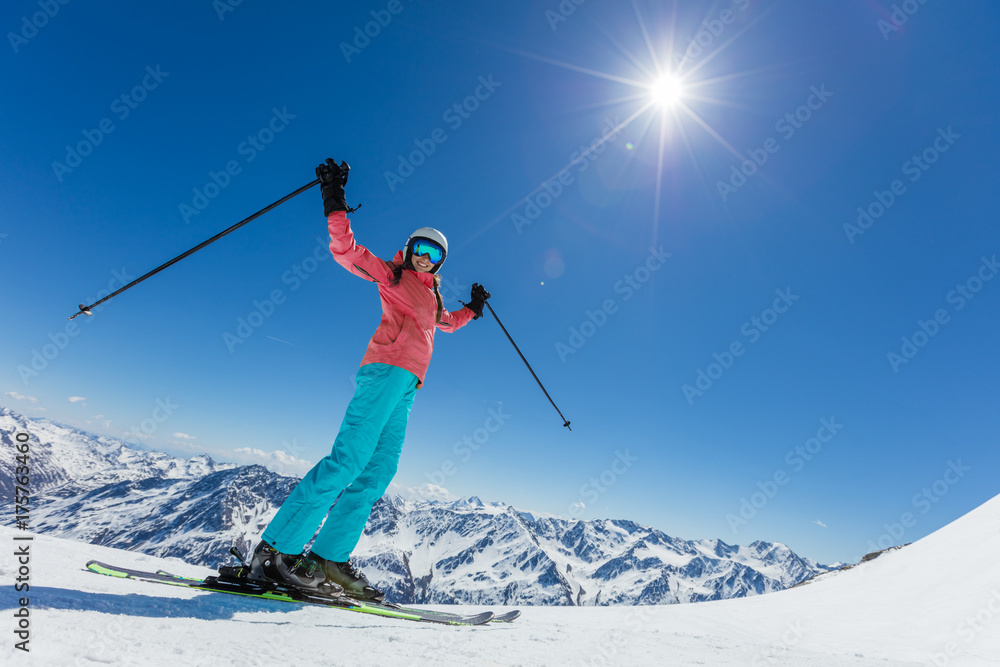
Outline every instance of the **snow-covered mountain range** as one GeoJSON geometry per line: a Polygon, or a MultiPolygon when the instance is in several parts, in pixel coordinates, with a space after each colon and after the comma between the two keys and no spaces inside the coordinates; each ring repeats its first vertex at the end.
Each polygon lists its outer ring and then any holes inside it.
{"type": "Polygon", "coordinates": [[[745,547],[731,546],[717,540],[686,541],[624,519],[581,521],[539,517],[502,503],[484,503],[475,497],[449,503],[412,501],[388,495],[376,505],[355,555],[367,571],[375,572],[394,598],[426,603],[585,605],[618,604],[665,604],[741,597],[784,589],[827,568],[800,557],[781,544],[757,542],[745,547]]]}
{"type": "MultiPolygon", "coordinates": [[[[369,578],[387,588],[390,599],[405,603],[437,603],[571,605],[666,604],[745,597],[784,589],[830,568],[801,557],[780,543],[756,542],[748,546],[731,546],[719,540],[686,541],[626,520],[568,520],[529,513],[500,502],[484,503],[477,498],[442,501],[389,493],[376,504],[355,556],[369,578]]],[[[0,407],[0,448],[5,461],[13,460],[14,433],[25,430],[31,434],[32,531],[162,557],[174,557],[211,568],[231,560],[228,551],[234,545],[246,554],[297,481],[259,466],[214,462],[208,455],[181,459],[43,420],[34,420],[0,407]]],[[[0,467],[0,488],[8,498],[13,491],[13,469],[0,467]]]]}

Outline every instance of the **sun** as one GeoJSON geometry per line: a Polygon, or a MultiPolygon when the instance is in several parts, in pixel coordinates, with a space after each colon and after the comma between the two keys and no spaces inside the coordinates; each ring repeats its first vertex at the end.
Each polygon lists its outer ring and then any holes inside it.
{"type": "Polygon", "coordinates": [[[679,102],[684,96],[684,85],[681,79],[671,74],[664,74],[657,80],[650,85],[650,97],[653,103],[662,108],[668,108],[673,106],[679,102]]]}
{"type": "MultiPolygon", "coordinates": [[[[743,108],[734,102],[710,92],[718,85],[756,73],[736,71],[707,77],[703,69],[766,14],[761,14],[730,38],[710,51],[698,50],[698,56],[691,56],[683,43],[675,43],[674,26],[667,25],[671,33],[662,39],[651,33],[633,0],[641,40],[634,40],[648,49],[648,59],[641,58],[619,43],[613,35],[607,35],[619,49],[621,58],[630,61],[634,67],[622,73],[601,71],[581,65],[523,51],[514,51],[520,56],[615,84],[604,99],[596,99],[580,108],[613,107],[625,111],[623,119],[615,118],[615,125],[583,152],[573,154],[570,161],[535,189],[475,233],[473,239],[500,222],[544,189],[551,180],[593,152],[603,151],[605,143],[619,136],[627,136],[624,148],[635,156],[645,144],[647,153],[657,152],[652,232],[655,241],[659,223],[666,154],[684,148],[701,175],[700,158],[694,142],[700,132],[707,134],[729,153],[741,160],[746,158],[703,117],[700,109],[705,105],[743,108]],[[658,142],[644,140],[654,134],[659,134],[658,142]]],[[[709,187],[702,174],[703,186],[709,187]]]]}

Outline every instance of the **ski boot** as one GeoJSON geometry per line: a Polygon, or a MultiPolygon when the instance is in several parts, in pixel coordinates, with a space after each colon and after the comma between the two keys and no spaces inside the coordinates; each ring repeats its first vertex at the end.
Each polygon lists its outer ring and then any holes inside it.
{"type": "Polygon", "coordinates": [[[312,593],[317,593],[332,597],[339,597],[344,591],[338,583],[326,581],[324,572],[318,563],[301,555],[290,555],[279,552],[266,542],[262,540],[255,549],[250,560],[247,578],[251,581],[264,584],[281,584],[312,593]]]}
{"type": "Polygon", "coordinates": [[[306,560],[312,561],[325,574],[326,582],[337,585],[344,592],[342,594],[358,600],[381,603],[385,600],[385,593],[373,587],[360,570],[355,569],[351,562],[336,562],[327,560],[311,552],[306,560]]]}

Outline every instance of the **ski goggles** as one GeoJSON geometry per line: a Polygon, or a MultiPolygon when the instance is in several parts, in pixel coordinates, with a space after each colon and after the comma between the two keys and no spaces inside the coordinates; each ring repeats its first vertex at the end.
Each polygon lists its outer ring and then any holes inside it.
{"type": "Polygon", "coordinates": [[[432,263],[436,264],[442,261],[444,257],[444,250],[439,244],[427,239],[417,239],[412,243],[411,248],[412,253],[419,256],[427,256],[432,263]]]}

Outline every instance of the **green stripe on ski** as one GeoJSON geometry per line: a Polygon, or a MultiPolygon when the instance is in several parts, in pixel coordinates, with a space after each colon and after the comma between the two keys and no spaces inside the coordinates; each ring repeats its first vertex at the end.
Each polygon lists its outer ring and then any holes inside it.
{"type": "MultiPolygon", "coordinates": [[[[465,616],[451,615],[449,619],[436,612],[426,614],[421,612],[413,613],[346,598],[333,598],[329,600],[301,599],[282,592],[268,591],[261,593],[242,591],[202,579],[181,577],[160,571],[155,573],[132,570],[128,568],[117,568],[95,561],[89,561],[86,566],[92,572],[114,577],[166,584],[211,592],[232,594],[247,597],[328,607],[404,620],[453,625],[473,626],[488,622],[490,618],[483,618],[484,614],[465,616]],[[473,619],[483,619],[474,623],[473,619]]],[[[491,618],[492,613],[487,612],[491,618]]]]}
{"type": "Polygon", "coordinates": [[[87,568],[95,573],[122,578],[129,578],[128,574],[115,570],[110,569],[105,567],[99,563],[92,561],[87,564],[87,568]]]}
{"type": "MultiPolygon", "coordinates": [[[[420,620],[420,616],[373,607],[368,606],[363,603],[359,602],[358,605],[352,605],[355,609],[364,613],[370,613],[372,614],[395,618],[400,618],[412,620],[420,620]]],[[[449,621],[449,623],[454,625],[467,624],[464,623],[449,621]]]]}
{"type": "Polygon", "coordinates": [[[155,574],[174,578],[189,582],[193,582],[200,583],[205,581],[201,578],[191,577],[187,577],[180,575],[176,575],[162,570],[158,570],[155,574]]]}
{"type": "MultiPolygon", "coordinates": [[[[512,610],[495,616],[489,623],[510,623],[519,618],[521,614],[520,610],[512,610]]],[[[197,583],[203,583],[204,579],[179,575],[162,570],[158,570],[156,574],[162,577],[169,577],[186,582],[197,583]]],[[[448,612],[440,612],[432,610],[412,610],[426,616],[454,617],[456,614],[448,612]]],[[[403,613],[411,611],[410,609],[404,606],[393,604],[394,609],[391,611],[397,612],[401,617],[403,613]]]]}
{"type": "MultiPolygon", "coordinates": [[[[115,570],[95,561],[92,561],[86,565],[92,571],[96,573],[120,578],[144,580],[128,572],[120,570],[115,570]]],[[[170,581],[163,578],[155,579],[144,579],[152,582],[191,588],[191,580],[178,579],[177,581],[170,581]]],[[[203,583],[203,580],[197,580],[198,583],[203,583]]]]}

